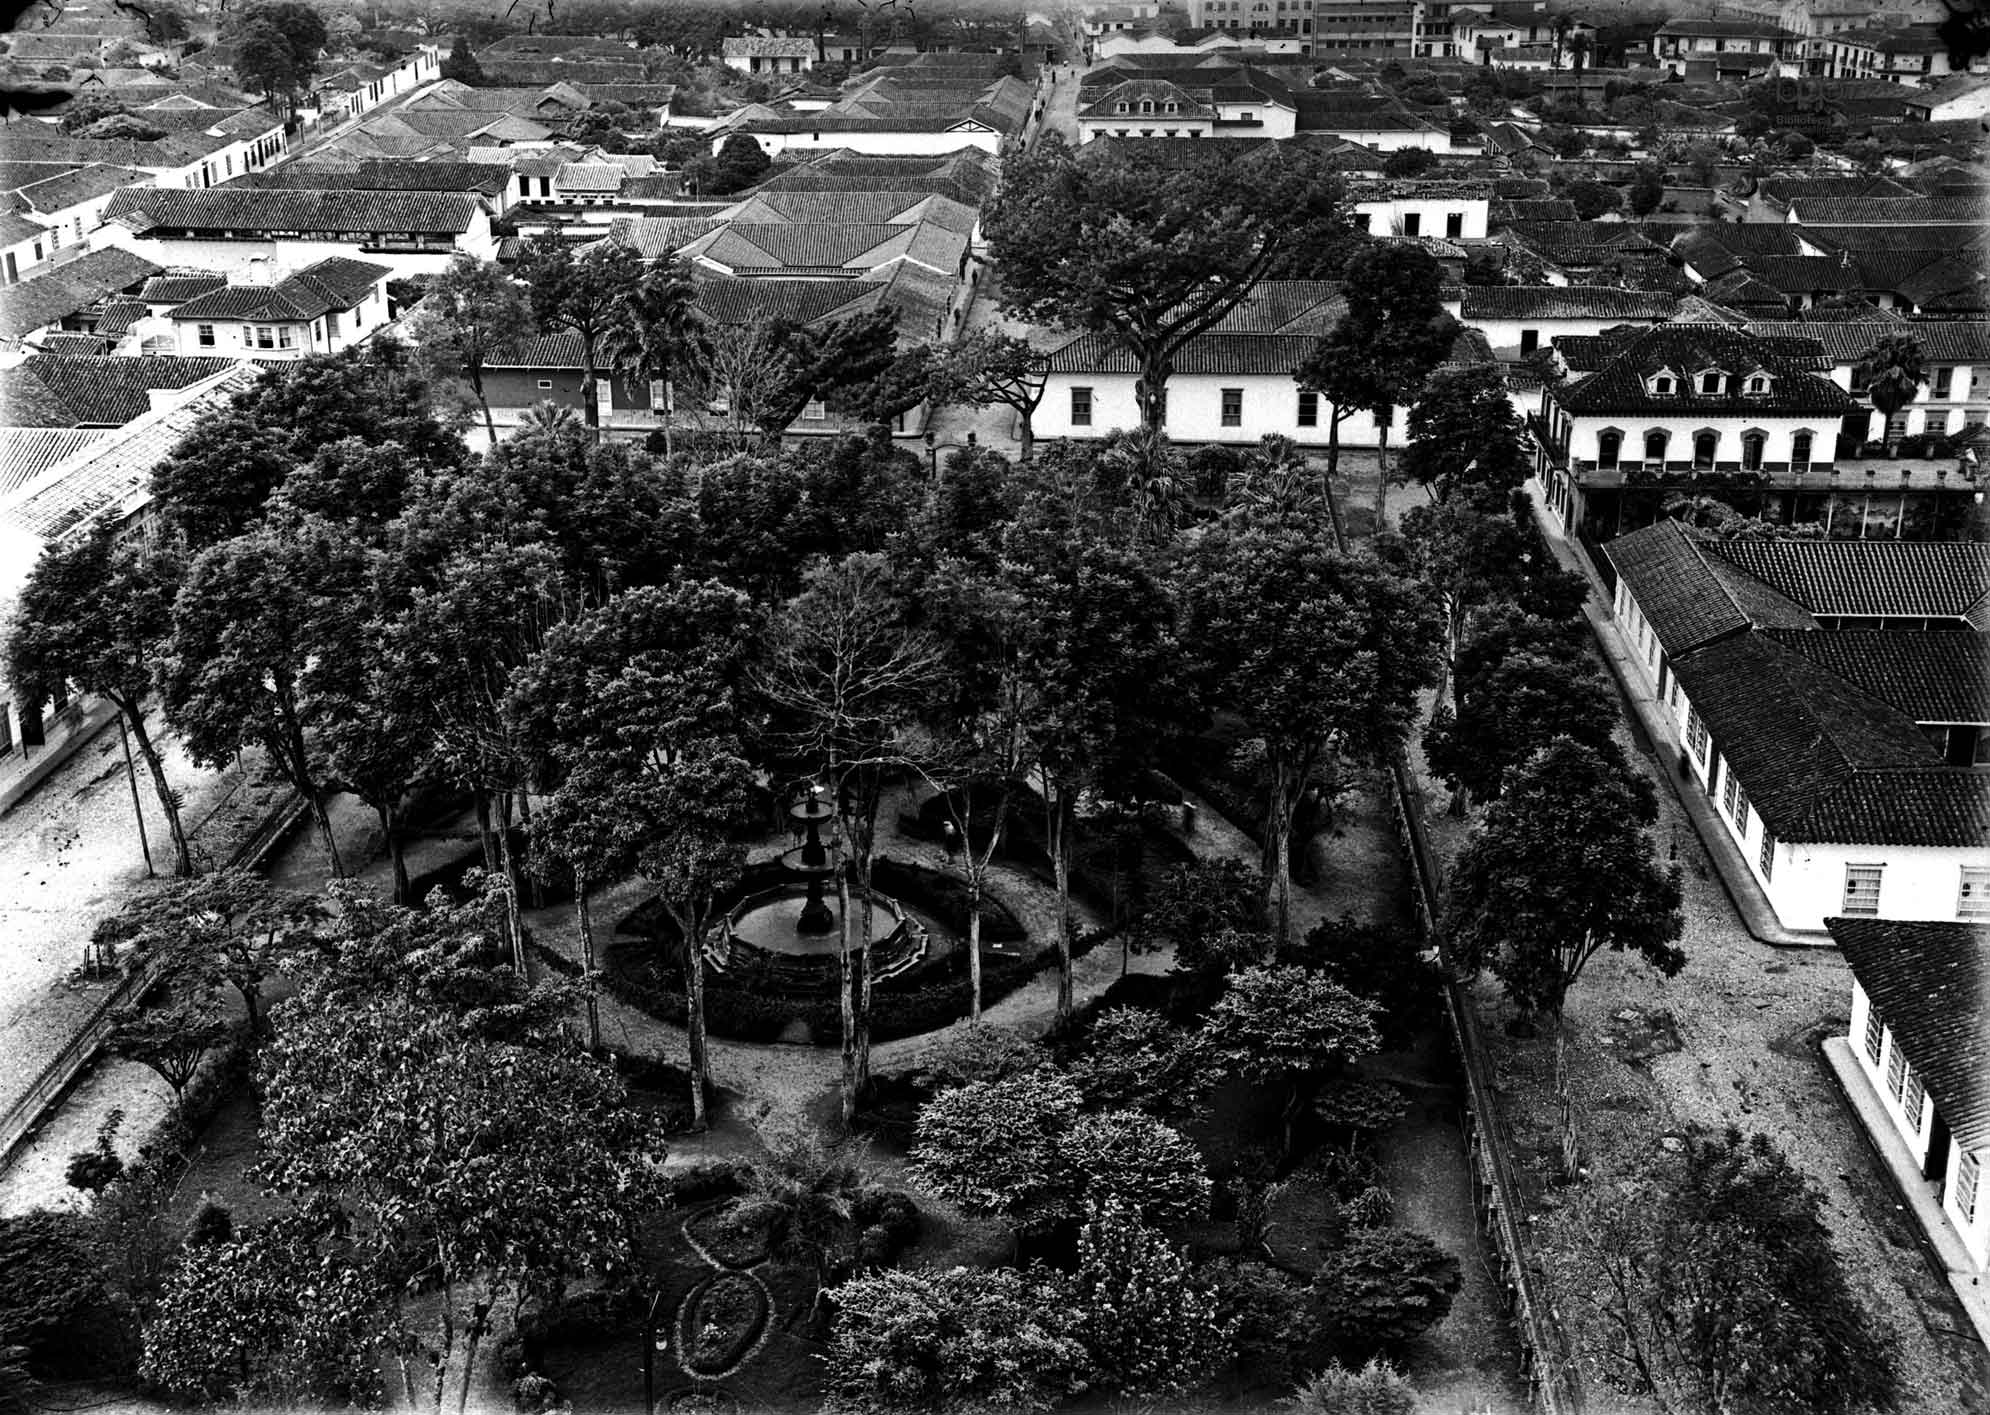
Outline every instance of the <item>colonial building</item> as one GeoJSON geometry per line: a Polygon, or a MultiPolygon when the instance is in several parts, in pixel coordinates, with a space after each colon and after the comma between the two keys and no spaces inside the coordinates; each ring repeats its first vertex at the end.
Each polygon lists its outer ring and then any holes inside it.
{"type": "Polygon", "coordinates": [[[207,291],[169,311],[175,349],[184,354],[233,355],[261,360],[295,360],[309,354],[338,352],[367,339],[387,320],[386,266],[337,257],[319,261],[270,284],[235,284],[207,291]]]}
{"type": "Polygon", "coordinates": [[[727,38],[722,41],[721,58],[726,66],[740,73],[755,76],[791,75],[801,73],[813,67],[817,56],[814,40],[802,37],[743,36],[727,38]]]}
{"type": "Polygon", "coordinates": [[[1834,917],[1827,922],[1854,975],[1847,1036],[1827,1042],[1841,1076],[1848,1070],[1839,1057],[1849,1055],[1864,1093],[1885,1118],[1874,1134],[1883,1151],[1899,1144],[1964,1257],[1951,1268],[1951,1281],[1980,1282],[1990,1270],[1990,1091],[1990,922],[1990,864],[1975,871],[1958,906],[1961,922],[1904,922],[1868,917],[1834,917]]]}
{"type": "Polygon", "coordinates": [[[1603,550],[1616,579],[1614,613],[1666,734],[1784,928],[1819,931],[1832,916],[1927,920],[1971,917],[1983,904],[1990,857],[1990,546],[1968,543],[1716,539],[1668,519],[1609,543],[1603,550]]]}

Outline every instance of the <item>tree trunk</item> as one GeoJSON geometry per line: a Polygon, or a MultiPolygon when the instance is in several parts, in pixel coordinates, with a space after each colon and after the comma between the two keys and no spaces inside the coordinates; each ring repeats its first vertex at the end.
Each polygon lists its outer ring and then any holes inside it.
{"type": "Polygon", "coordinates": [[[842,1115],[846,1125],[854,1118],[856,1102],[856,1054],[857,1027],[854,1008],[851,944],[850,896],[847,870],[841,867],[837,871],[837,890],[839,907],[838,988],[841,1027],[840,1040],[842,1115]]]}
{"type": "Polygon", "coordinates": [[[473,794],[479,841],[486,873],[497,873],[497,861],[494,841],[492,836],[488,795],[480,788],[473,788],[473,794]]]}
{"type": "Polygon", "coordinates": [[[189,843],[185,833],[177,801],[166,779],[162,760],[145,727],[142,711],[135,705],[118,703],[131,728],[131,734],[152,778],[155,790],[168,823],[175,853],[175,876],[190,877],[195,873],[189,843]]]}
{"type": "Polygon", "coordinates": [[[1337,406],[1329,405],[1333,408],[1329,415],[1329,439],[1327,453],[1326,477],[1330,487],[1333,478],[1337,477],[1340,447],[1339,430],[1344,418],[1337,406]]]}
{"type": "Polygon", "coordinates": [[[591,336],[583,335],[583,381],[581,390],[584,402],[583,414],[585,423],[598,440],[600,435],[600,423],[597,385],[598,379],[591,336]]]}
{"type": "Polygon", "coordinates": [[[1393,420],[1393,408],[1388,408],[1382,418],[1377,453],[1377,487],[1374,506],[1375,518],[1375,533],[1379,534],[1386,529],[1386,498],[1388,486],[1387,455],[1390,426],[1393,420]]]}
{"type": "Polygon", "coordinates": [[[1291,893],[1290,848],[1292,818],[1296,805],[1296,788],[1291,767],[1282,752],[1273,752],[1268,763],[1271,775],[1262,862],[1270,902],[1271,958],[1275,960],[1279,949],[1290,941],[1290,899],[1291,893]]]}
{"type": "Polygon", "coordinates": [[[497,440],[492,412],[484,386],[481,365],[466,370],[471,385],[481,407],[490,445],[494,447],[497,440]]]}
{"type": "Polygon", "coordinates": [[[1062,786],[1046,780],[1050,805],[1047,814],[1047,831],[1057,895],[1057,942],[1059,971],[1057,1013],[1059,1020],[1068,1019],[1073,1009],[1073,943],[1070,923],[1069,856],[1071,825],[1070,803],[1062,786]]]}
{"type": "Polygon", "coordinates": [[[510,807],[510,792],[499,793],[500,812],[497,833],[497,846],[500,860],[507,925],[512,949],[514,966],[521,980],[529,980],[530,976],[525,948],[524,931],[519,898],[519,882],[514,858],[509,845],[510,807]]]}
{"type": "Polygon", "coordinates": [[[1141,356],[1141,374],[1137,390],[1142,429],[1163,433],[1166,382],[1171,371],[1157,356],[1150,352],[1141,356]]]}
{"type": "Polygon", "coordinates": [[[601,1047],[598,999],[595,989],[595,949],[587,890],[587,881],[584,868],[576,867],[574,873],[577,919],[582,952],[582,976],[587,989],[586,1002],[589,1052],[599,1056],[601,1047]]]}
{"type": "MultiPolygon", "coordinates": [[[[539,908],[544,902],[537,878],[528,872],[522,882],[525,900],[530,907],[539,908]]],[[[531,821],[529,797],[529,789],[521,789],[516,795],[521,825],[529,841],[531,832],[531,821]]]]}
{"type": "Polygon", "coordinates": [[[706,1095],[710,1082],[705,1017],[703,936],[702,917],[688,910],[680,925],[683,936],[686,978],[688,1060],[691,1073],[693,1130],[701,1132],[707,1128],[706,1095]]]}
{"type": "Polygon", "coordinates": [[[376,813],[381,823],[384,843],[391,861],[393,884],[392,900],[398,905],[412,906],[411,883],[406,865],[404,841],[394,811],[386,805],[376,805],[376,813]]]}
{"type": "Polygon", "coordinates": [[[278,699],[286,752],[291,764],[290,774],[293,784],[305,798],[319,830],[334,876],[341,879],[346,877],[323,791],[310,774],[309,758],[300,721],[286,693],[278,699]]]}
{"type": "Polygon", "coordinates": [[[871,1014],[873,970],[873,951],[875,939],[874,900],[868,881],[869,869],[866,865],[860,884],[862,896],[862,949],[858,962],[858,980],[859,996],[855,1010],[856,1044],[855,1097],[860,1099],[868,1092],[870,1081],[871,1014]]]}
{"type": "Polygon", "coordinates": [[[982,1007],[981,908],[982,890],[978,872],[972,872],[969,885],[969,923],[968,938],[970,985],[971,994],[970,1023],[980,1022],[982,1007]]]}
{"type": "Polygon", "coordinates": [[[1032,460],[1035,438],[1033,427],[1033,418],[1034,406],[1020,409],[1019,460],[1026,462],[1032,460]]]}

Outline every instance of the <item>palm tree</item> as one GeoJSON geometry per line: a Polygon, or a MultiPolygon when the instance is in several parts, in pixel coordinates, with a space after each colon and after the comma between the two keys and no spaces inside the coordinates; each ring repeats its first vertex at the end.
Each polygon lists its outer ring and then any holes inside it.
{"type": "Polygon", "coordinates": [[[1279,434],[1269,434],[1262,441],[1258,450],[1245,455],[1243,474],[1233,494],[1227,515],[1243,520],[1277,521],[1292,517],[1316,517],[1322,506],[1322,483],[1311,470],[1295,442],[1279,434]]]}
{"type": "MultiPolygon", "coordinates": [[[[696,305],[697,288],[685,263],[672,256],[652,265],[626,297],[625,318],[608,333],[603,343],[613,368],[639,381],[669,385],[683,376],[701,355],[705,344],[703,322],[696,305]]],[[[671,451],[669,394],[659,411],[666,455],[671,451]]]]}
{"type": "Polygon", "coordinates": [[[520,433],[540,432],[548,434],[584,425],[584,420],[572,406],[544,398],[526,410],[519,417],[517,429],[520,433]]]}
{"type": "Polygon", "coordinates": [[[1866,353],[1857,367],[1858,376],[1864,382],[1870,404],[1885,420],[1883,438],[1888,456],[1892,455],[1895,445],[1892,426],[1893,417],[1914,400],[1927,377],[1923,355],[1917,340],[1912,335],[1888,335],[1880,337],[1866,353]]]}
{"type": "Polygon", "coordinates": [[[780,1262],[814,1274],[816,1305],[838,1271],[854,1260],[858,1232],[855,1217],[855,1200],[869,1185],[870,1176],[859,1149],[847,1142],[829,1144],[801,1117],[785,1117],[763,1134],[769,1154],[749,1167],[744,1191],[728,1212],[728,1221],[740,1227],[765,1229],[769,1253],[780,1262]]]}
{"type": "Polygon", "coordinates": [[[1126,493],[1136,539],[1150,532],[1171,533],[1177,521],[1184,492],[1181,462],[1165,434],[1155,427],[1145,426],[1114,434],[1100,450],[1098,469],[1126,493]]]}

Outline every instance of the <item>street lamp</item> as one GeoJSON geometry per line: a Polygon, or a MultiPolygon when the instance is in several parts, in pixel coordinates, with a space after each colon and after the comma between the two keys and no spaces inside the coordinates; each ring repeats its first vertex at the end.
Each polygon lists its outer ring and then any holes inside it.
{"type": "Polygon", "coordinates": [[[657,1313],[664,1293],[660,1290],[654,1294],[644,1323],[643,1372],[645,1398],[644,1403],[644,1415],[655,1415],[655,1361],[657,1356],[669,1352],[669,1337],[667,1332],[658,1330],[657,1313]]]}
{"type": "Polygon", "coordinates": [[[936,483],[938,477],[937,460],[937,442],[935,434],[929,427],[923,435],[923,441],[929,457],[929,474],[936,483]]]}

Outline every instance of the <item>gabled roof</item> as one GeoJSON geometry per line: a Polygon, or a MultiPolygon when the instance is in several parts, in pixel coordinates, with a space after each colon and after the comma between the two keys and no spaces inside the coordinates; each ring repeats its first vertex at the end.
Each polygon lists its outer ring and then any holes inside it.
{"type": "Polygon", "coordinates": [[[234,365],[237,360],[187,357],[80,357],[39,354],[0,374],[0,425],[33,427],[122,426],[151,410],[150,390],[177,390],[199,382],[234,365]]]}
{"type": "Polygon", "coordinates": [[[272,285],[231,285],[194,297],[171,312],[174,320],[211,319],[298,322],[312,320],[330,312],[351,310],[393,272],[389,267],[334,256],[306,267],[272,285]]]}
{"type": "Polygon", "coordinates": [[[1734,540],[1717,544],[1720,556],[1820,615],[1851,616],[1938,617],[1965,619],[1978,629],[1990,628],[1990,545],[1963,542],[1734,540]]]}
{"type": "Polygon", "coordinates": [[[1911,194],[1898,197],[1820,198],[1799,198],[1790,205],[1793,222],[1808,225],[1856,225],[1894,227],[1963,224],[1984,220],[1985,204],[1979,197],[1930,197],[1911,194]]]}
{"type": "Polygon", "coordinates": [[[78,312],[116,291],[121,291],[161,272],[162,266],[121,247],[109,246],[89,253],[53,271],[8,288],[0,302],[0,338],[17,339],[78,312]]]}
{"type": "Polygon", "coordinates": [[[1815,620],[1798,603],[1759,583],[1752,585],[1715,554],[1709,542],[1668,517],[1607,543],[1603,549],[1669,653],[1676,659],[1710,643],[1745,632],[1757,624],[1804,629],[1816,628],[1815,620]]]}
{"type": "Polygon", "coordinates": [[[1932,329],[1937,325],[1915,326],[1897,316],[1871,308],[1871,317],[1853,320],[1751,320],[1745,325],[1748,332],[1769,338],[1797,338],[1814,340],[1824,348],[1826,356],[1837,366],[1856,362],[1884,335],[1903,333],[1920,334],[1923,328],[1932,329]]]}
{"type": "Polygon", "coordinates": [[[19,188],[16,196],[26,209],[45,214],[52,214],[105,195],[123,186],[152,184],[151,176],[135,168],[96,163],[72,171],[65,175],[35,182],[19,188]]]}
{"type": "Polygon", "coordinates": [[[96,428],[44,428],[0,427],[0,497],[4,497],[33,479],[42,472],[105,436],[105,430],[96,428]]]}
{"type": "Polygon", "coordinates": [[[1824,921],[1860,985],[1926,1089],[1956,1143],[1967,1152],[1990,1148],[1990,924],[1835,917],[1824,921]]]}
{"type": "Polygon", "coordinates": [[[1761,631],[1781,646],[1794,651],[1923,724],[1990,724],[1990,634],[1971,632],[1908,632],[1889,630],[1846,630],[1820,632],[1767,629],[1761,631]]]}
{"type": "Polygon", "coordinates": [[[1768,415],[1842,416],[1858,406],[1850,395],[1813,370],[1830,367],[1820,347],[1807,340],[1762,340],[1725,325],[1670,323],[1639,331],[1611,331],[1606,348],[1614,354],[1592,374],[1571,385],[1553,389],[1550,396],[1567,412],[1594,415],[1731,416],[1768,415]],[[1773,376],[1767,394],[1746,395],[1739,377],[1728,377],[1720,394],[1701,393],[1691,375],[1711,366],[1739,376],[1761,367],[1773,376]],[[1667,368],[1679,376],[1678,391],[1666,396],[1647,392],[1646,378],[1667,368]]]}
{"type": "Polygon", "coordinates": [[[177,305],[226,286],[226,277],[216,272],[175,272],[153,277],[147,280],[136,297],[148,304],[177,305]]]}
{"type": "MultiPolygon", "coordinates": [[[[1174,373],[1185,375],[1207,374],[1293,376],[1293,372],[1306,358],[1317,341],[1317,336],[1303,335],[1206,333],[1190,340],[1175,356],[1174,373]]],[[[1138,374],[1140,365],[1128,348],[1111,334],[1083,333],[1049,354],[1048,369],[1055,373],[1138,374]]]]}
{"type": "Polygon", "coordinates": [[[1663,320],[1671,317],[1679,301],[1673,295],[1593,286],[1466,286],[1462,288],[1461,318],[1468,322],[1480,319],[1570,319],[1663,320]]]}
{"type": "Polygon", "coordinates": [[[464,192],[493,197],[503,194],[512,174],[507,164],[477,162],[431,161],[417,162],[378,160],[337,163],[317,161],[295,163],[234,179],[229,186],[297,190],[355,190],[464,192]]]}
{"type": "Polygon", "coordinates": [[[479,208],[475,197],[454,192],[386,192],[380,191],[126,188],[112,198],[105,219],[125,221],[141,232],[156,228],[248,232],[328,232],[346,235],[417,232],[458,234],[469,229],[479,208]]]}
{"type": "Polygon", "coordinates": [[[11,210],[0,210],[0,246],[14,247],[35,240],[45,235],[48,229],[17,211],[11,210]]]}

